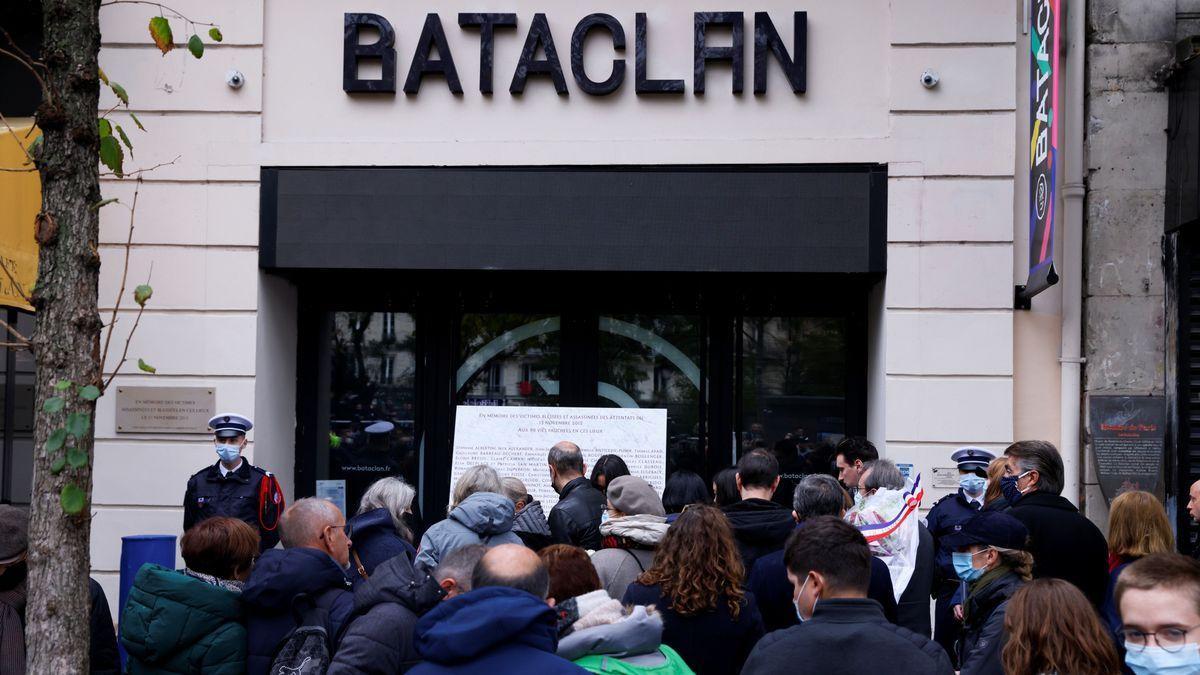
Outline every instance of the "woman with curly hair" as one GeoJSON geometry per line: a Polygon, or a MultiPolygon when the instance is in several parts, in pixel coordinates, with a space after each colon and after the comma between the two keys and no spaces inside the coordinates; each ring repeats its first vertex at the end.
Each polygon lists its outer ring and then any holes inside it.
{"type": "Polygon", "coordinates": [[[718,508],[705,505],[689,506],[667,531],[659,546],[652,565],[625,592],[622,603],[626,605],[654,605],[664,618],[663,643],[673,648],[698,675],[713,675],[740,672],[751,650],[764,633],[763,622],[753,596],[743,589],[744,571],[728,521],[718,508]]]}
{"type": "Polygon", "coordinates": [[[1115,675],[1121,672],[1121,664],[1111,637],[1090,603],[1073,584],[1059,579],[1045,578],[1029,582],[1014,594],[1008,603],[1004,626],[1008,639],[1001,654],[1004,672],[1008,674],[1051,673],[1065,675],[1115,675]]]}

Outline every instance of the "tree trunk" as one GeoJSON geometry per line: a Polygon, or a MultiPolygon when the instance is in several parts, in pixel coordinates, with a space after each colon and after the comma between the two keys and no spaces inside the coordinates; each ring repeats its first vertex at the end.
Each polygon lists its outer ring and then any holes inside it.
{"type": "Polygon", "coordinates": [[[98,341],[101,324],[97,309],[99,264],[98,243],[98,102],[99,0],[43,0],[43,60],[47,67],[44,77],[49,91],[36,115],[44,138],[39,168],[42,185],[42,208],[36,234],[41,247],[37,282],[33,297],[37,326],[33,341],[36,366],[35,403],[35,455],[29,539],[29,595],[26,613],[27,672],[39,674],[88,673],[90,511],[94,425],[80,438],[68,442],[87,453],[87,464],[76,469],[68,465],[57,474],[51,473],[52,460],[65,450],[51,454],[42,451],[51,432],[64,426],[68,413],[81,412],[93,419],[95,405],[68,391],[58,393],[53,385],[62,379],[79,385],[99,383],[98,341]],[[60,492],[70,482],[85,492],[83,511],[69,516],[60,503],[60,492]],[[60,412],[44,412],[43,401],[60,394],[67,404],[60,412]]]}

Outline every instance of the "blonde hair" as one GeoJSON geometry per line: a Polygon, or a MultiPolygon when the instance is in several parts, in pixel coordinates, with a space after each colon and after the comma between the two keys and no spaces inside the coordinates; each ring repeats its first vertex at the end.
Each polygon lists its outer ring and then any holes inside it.
{"type": "Polygon", "coordinates": [[[1138,558],[1157,553],[1174,552],[1174,539],[1164,506],[1151,494],[1144,491],[1130,491],[1117,496],[1111,504],[1109,520],[1109,550],[1112,555],[1124,558],[1138,558]]]}
{"type": "Polygon", "coordinates": [[[1003,499],[1003,494],[1000,485],[1000,480],[1003,476],[1006,459],[1002,456],[991,460],[987,468],[987,488],[984,497],[984,504],[987,505],[998,499],[1003,499]]]}

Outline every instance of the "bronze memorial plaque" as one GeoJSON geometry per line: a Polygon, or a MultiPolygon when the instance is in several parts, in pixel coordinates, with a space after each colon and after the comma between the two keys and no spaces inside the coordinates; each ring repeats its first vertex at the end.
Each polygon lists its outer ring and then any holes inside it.
{"type": "Polygon", "coordinates": [[[146,387],[122,386],[117,388],[116,409],[116,432],[121,433],[144,433],[159,432],[208,434],[208,421],[215,412],[215,387],[146,387]]]}

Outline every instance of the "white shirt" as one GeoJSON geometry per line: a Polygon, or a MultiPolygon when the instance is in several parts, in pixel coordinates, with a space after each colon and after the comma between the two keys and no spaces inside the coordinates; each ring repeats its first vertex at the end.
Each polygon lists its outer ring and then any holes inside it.
{"type": "Polygon", "coordinates": [[[239,456],[239,461],[237,465],[232,469],[227,469],[224,463],[220,462],[219,461],[218,465],[220,472],[222,478],[226,477],[229,473],[236,472],[241,466],[244,460],[239,456]]]}

